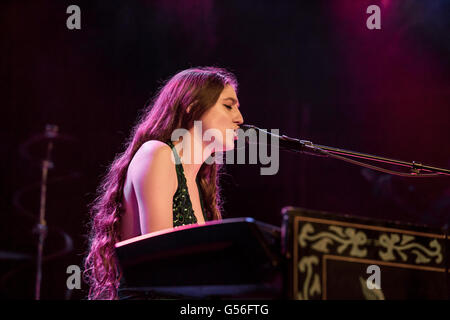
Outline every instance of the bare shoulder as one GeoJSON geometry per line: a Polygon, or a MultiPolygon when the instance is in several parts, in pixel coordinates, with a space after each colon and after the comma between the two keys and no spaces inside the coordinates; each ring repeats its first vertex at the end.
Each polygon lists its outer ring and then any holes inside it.
{"type": "Polygon", "coordinates": [[[159,155],[163,154],[170,155],[172,151],[170,147],[170,146],[163,142],[158,140],[151,140],[146,142],[139,148],[139,149],[136,154],[141,153],[143,153],[147,155],[154,155],[158,154],[159,155]]]}
{"type": "Polygon", "coordinates": [[[167,182],[174,181],[176,182],[176,172],[174,164],[172,149],[166,143],[156,140],[151,140],[146,142],[138,149],[131,162],[129,168],[129,174],[134,184],[135,183],[139,183],[152,177],[151,176],[157,179],[167,178],[167,182]]]}
{"type": "Polygon", "coordinates": [[[173,208],[172,210],[173,197],[177,187],[177,177],[172,150],[168,145],[160,141],[152,140],[143,144],[136,153],[133,158],[128,169],[128,175],[131,179],[131,182],[136,200],[141,234],[171,228],[173,227],[173,208]]]}

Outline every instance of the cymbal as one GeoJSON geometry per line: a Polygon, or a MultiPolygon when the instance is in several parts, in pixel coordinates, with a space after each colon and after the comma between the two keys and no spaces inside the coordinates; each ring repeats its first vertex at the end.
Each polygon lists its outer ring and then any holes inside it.
{"type": "Polygon", "coordinates": [[[0,260],[27,260],[31,259],[31,255],[22,253],[16,252],[0,251],[0,260]]]}
{"type": "Polygon", "coordinates": [[[22,144],[22,145],[26,147],[32,144],[39,142],[58,141],[76,142],[79,140],[74,137],[70,135],[66,134],[56,133],[50,133],[46,132],[44,133],[34,134],[22,144]]]}
{"type": "Polygon", "coordinates": [[[60,142],[69,143],[79,142],[79,140],[73,136],[66,134],[62,134],[58,132],[58,126],[54,125],[47,124],[44,132],[42,133],[34,134],[28,139],[20,145],[19,150],[20,154],[25,158],[36,164],[42,165],[40,160],[44,156],[50,142],[60,144],[60,142]],[[31,154],[35,154],[40,152],[41,156],[34,156],[31,154]]]}

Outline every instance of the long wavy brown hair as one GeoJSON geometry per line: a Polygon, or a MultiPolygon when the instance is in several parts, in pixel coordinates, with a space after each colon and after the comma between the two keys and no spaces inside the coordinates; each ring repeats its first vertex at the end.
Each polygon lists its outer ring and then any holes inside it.
{"type": "MultiPolygon", "coordinates": [[[[170,139],[173,131],[178,128],[190,129],[193,125],[195,120],[199,120],[203,113],[214,105],[226,85],[232,85],[237,91],[237,81],[233,74],[222,68],[208,67],[198,67],[181,71],[167,81],[144,110],[125,145],[125,151],[117,155],[104,176],[97,190],[97,197],[90,206],[90,219],[89,248],[84,262],[85,266],[84,274],[86,281],[90,287],[87,299],[116,299],[121,275],[116,263],[116,258],[114,248],[116,242],[121,241],[119,227],[121,222],[123,190],[129,164],[137,151],[146,141],[153,140],[166,141],[170,139]],[[191,109],[187,113],[187,107],[192,104],[191,109]]],[[[220,165],[203,163],[198,173],[201,192],[204,199],[208,220],[218,220],[222,218],[221,211],[220,191],[218,182],[220,169],[220,165]]]]}

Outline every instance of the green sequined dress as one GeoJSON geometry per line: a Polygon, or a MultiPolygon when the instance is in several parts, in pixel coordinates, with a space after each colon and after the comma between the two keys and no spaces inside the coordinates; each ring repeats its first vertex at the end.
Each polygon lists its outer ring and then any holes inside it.
{"type": "MultiPolygon", "coordinates": [[[[173,226],[176,227],[184,225],[192,224],[197,223],[197,219],[194,212],[189,194],[185,176],[182,164],[177,152],[172,142],[170,141],[165,142],[171,147],[175,158],[176,164],[175,163],[178,182],[178,186],[176,191],[173,197],[173,226]]],[[[207,221],[207,218],[204,206],[202,192],[198,179],[197,177],[196,182],[199,193],[201,207],[203,216],[205,221],[207,221]]]]}

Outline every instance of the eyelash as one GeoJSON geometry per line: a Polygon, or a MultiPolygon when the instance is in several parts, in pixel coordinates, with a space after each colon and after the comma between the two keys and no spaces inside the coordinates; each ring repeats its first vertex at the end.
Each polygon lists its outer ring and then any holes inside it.
{"type": "Polygon", "coordinates": [[[226,105],[224,104],[225,107],[229,109],[232,109],[232,106],[226,105]]]}

